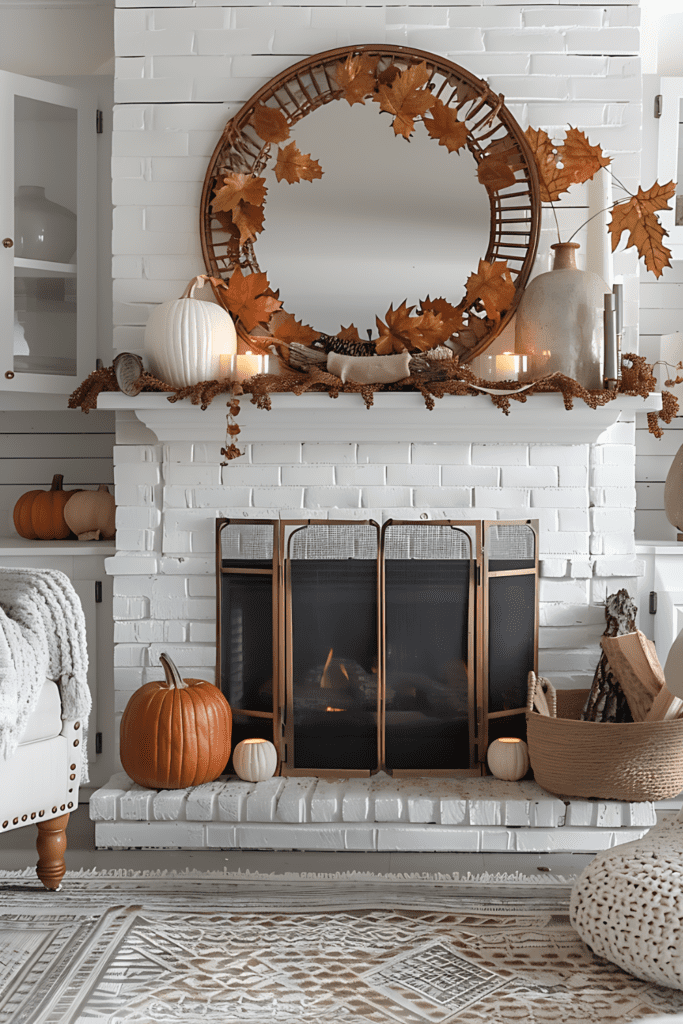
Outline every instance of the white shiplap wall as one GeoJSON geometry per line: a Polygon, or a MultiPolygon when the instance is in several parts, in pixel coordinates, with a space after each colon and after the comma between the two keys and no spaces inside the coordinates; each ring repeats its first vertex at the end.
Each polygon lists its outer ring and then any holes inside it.
{"type": "Polygon", "coordinates": [[[14,505],[21,495],[32,489],[48,490],[54,475],[60,472],[64,477],[64,489],[84,488],[93,489],[101,483],[113,484],[114,413],[93,411],[86,417],[82,412],[66,411],[0,412],[0,536],[15,536],[12,517],[14,505]]]}

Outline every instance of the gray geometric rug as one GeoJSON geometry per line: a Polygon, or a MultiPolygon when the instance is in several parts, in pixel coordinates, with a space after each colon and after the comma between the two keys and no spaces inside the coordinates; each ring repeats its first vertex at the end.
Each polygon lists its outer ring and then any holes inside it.
{"type": "Polygon", "coordinates": [[[133,877],[83,874],[66,877],[62,892],[50,894],[29,878],[0,876],[0,1024],[329,1024],[616,1024],[683,1010],[683,993],[635,980],[589,951],[568,924],[566,885],[469,885],[452,882],[337,880],[210,876],[133,877]]]}

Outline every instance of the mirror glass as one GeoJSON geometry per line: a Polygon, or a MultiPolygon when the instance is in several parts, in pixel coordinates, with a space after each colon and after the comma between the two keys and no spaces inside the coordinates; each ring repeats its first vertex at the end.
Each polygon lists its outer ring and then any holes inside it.
{"type": "Polygon", "coordinates": [[[316,329],[334,336],[353,321],[363,339],[370,328],[376,338],[375,316],[382,318],[392,302],[395,308],[406,298],[410,307],[426,297],[444,297],[456,305],[463,296],[465,281],[485,256],[489,242],[491,215],[488,193],[476,178],[477,163],[467,147],[453,154],[429,136],[419,121],[410,141],[394,135],[390,115],[380,113],[378,104],[368,101],[363,105],[337,101],[321,106],[293,125],[291,136],[299,150],[321,163],[323,178],[292,184],[276,181],[271,160],[265,173],[268,191],[265,207],[265,229],[254,244],[255,254],[273,289],[279,289],[285,308],[316,329]]]}

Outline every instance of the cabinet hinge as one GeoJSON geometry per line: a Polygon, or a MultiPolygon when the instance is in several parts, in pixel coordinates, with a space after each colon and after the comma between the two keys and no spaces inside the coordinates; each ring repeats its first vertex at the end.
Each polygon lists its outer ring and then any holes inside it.
{"type": "Polygon", "coordinates": [[[102,754],[102,732],[97,732],[95,736],[95,754],[102,754]]]}
{"type": "Polygon", "coordinates": [[[102,581],[95,581],[95,603],[102,603],[102,581]]]}
{"type": "Polygon", "coordinates": [[[657,592],[651,591],[649,597],[649,613],[654,616],[657,612],[657,592]]]}
{"type": "Polygon", "coordinates": [[[654,118],[657,119],[661,118],[663,109],[663,98],[662,94],[657,94],[654,99],[654,118]]]}
{"type": "Polygon", "coordinates": [[[103,134],[103,111],[98,109],[96,112],[96,134],[103,134]]]}

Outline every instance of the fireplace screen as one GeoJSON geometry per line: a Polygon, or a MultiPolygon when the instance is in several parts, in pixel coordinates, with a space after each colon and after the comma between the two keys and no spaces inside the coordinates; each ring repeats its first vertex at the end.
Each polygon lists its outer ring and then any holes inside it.
{"type": "Polygon", "coordinates": [[[375,522],[309,521],[286,522],[218,520],[218,668],[220,684],[234,711],[234,742],[249,735],[272,738],[280,752],[283,774],[368,775],[381,768],[396,774],[479,774],[489,740],[499,735],[523,735],[527,671],[537,668],[537,525],[531,522],[391,522],[381,529],[375,522]]]}

